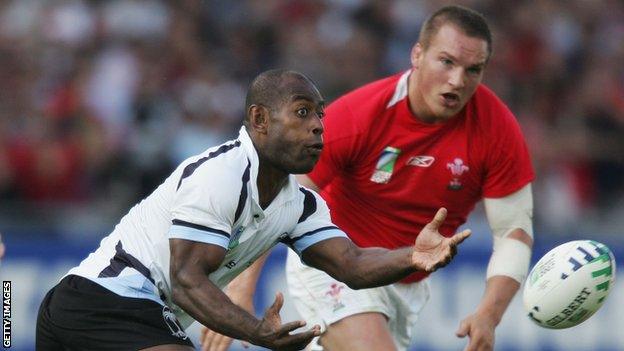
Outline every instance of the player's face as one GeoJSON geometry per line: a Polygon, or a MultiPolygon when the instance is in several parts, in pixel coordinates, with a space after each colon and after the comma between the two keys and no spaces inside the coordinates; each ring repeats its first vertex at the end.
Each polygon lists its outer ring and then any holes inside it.
{"type": "Polygon", "coordinates": [[[314,85],[302,79],[293,83],[287,100],[280,105],[279,109],[271,114],[266,147],[266,155],[277,168],[289,174],[304,174],[310,172],[318,160],[323,146],[322,138],[323,128],[321,119],[324,114],[324,102],[319,92],[314,85]]]}
{"type": "Polygon", "coordinates": [[[488,57],[488,49],[486,40],[466,35],[462,30],[451,24],[444,24],[432,37],[428,48],[424,49],[420,44],[416,44],[412,50],[411,58],[413,69],[409,84],[409,97],[412,110],[419,118],[427,122],[445,121],[455,116],[465,105],[475,92],[482,79],[484,70],[488,57]]]}

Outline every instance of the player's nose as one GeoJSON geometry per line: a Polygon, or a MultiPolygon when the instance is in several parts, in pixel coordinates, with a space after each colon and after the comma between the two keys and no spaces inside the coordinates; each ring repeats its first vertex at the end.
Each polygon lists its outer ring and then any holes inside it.
{"type": "Polygon", "coordinates": [[[449,72],[448,83],[454,88],[463,88],[464,86],[464,76],[463,69],[460,67],[456,67],[455,69],[451,70],[450,74],[449,72]]]}
{"type": "Polygon", "coordinates": [[[324,129],[323,124],[321,119],[317,114],[316,117],[311,119],[311,130],[314,135],[319,135],[320,137],[324,131],[324,129]]]}

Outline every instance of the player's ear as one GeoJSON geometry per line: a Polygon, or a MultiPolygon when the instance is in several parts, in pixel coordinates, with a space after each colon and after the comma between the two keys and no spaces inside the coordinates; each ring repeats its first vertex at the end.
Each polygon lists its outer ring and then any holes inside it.
{"type": "Polygon", "coordinates": [[[262,134],[266,134],[269,120],[269,110],[265,106],[253,104],[250,107],[248,111],[248,118],[251,129],[257,132],[262,134]]]}
{"type": "Polygon", "coordinates": [[[412,67],[416,69],[419,67],[419,60],[422,54],[423,54],[423,50],[421,45],[420,43],[416,43],[413,47],[411,51],[410,58],[412,67]]]}

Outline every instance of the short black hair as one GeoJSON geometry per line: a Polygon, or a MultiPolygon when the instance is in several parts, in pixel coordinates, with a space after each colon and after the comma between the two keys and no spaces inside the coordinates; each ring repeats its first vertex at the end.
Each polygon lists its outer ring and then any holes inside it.
{"type": "Polygon", "coordinates": [[[425,51],[428,47],[433,37],[444,24],[450,23],[456,26],[467,35],[485,40],[487,44],[488,52],[488,59],[491,55],[492,51],[492,37],[490,29],[483,15],[476,11],[462,6],[453,5],[443,7],[438,10],[429,17],[422,25],[419,37],[419,42],[425,51]]]}
{"type": "MultiPolygon", "coordinates": [[[[251,83],[248,89],[245,104],[246,115],[252,105],[261,105],[272,111],[277,110],[290,96],[290,83],[294,80],[305,80],[314,86],[314,83],[305,75],[296,71],[285,69],[272,69],[259,74],[251,83]]],[[[247,123],[247,115],[245,117],[244,123],[247,123]]]]}

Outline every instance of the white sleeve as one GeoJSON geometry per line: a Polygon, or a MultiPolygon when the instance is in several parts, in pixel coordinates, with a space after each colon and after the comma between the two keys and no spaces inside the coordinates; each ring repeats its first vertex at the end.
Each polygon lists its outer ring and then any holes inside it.
{"type": "Polygon", "coordinates": [[[509,276],[522,284],[527,275],[531,256],[531,248],[522,242],[507,236],[515,229],[521,229],[533,238],[532,220],[533,206],[531,187],[531,183],[512,194],[501,198],[485,198],[484,203],[487,217],[493,236],[493,253],[490,259],[487,270],[487,278],[497,275],[509,276]]]}
{"type": "Polygon", "coordinates": [[[329,210],[325,202],[318,194],[311,190],[304,188],[300,190],[305,194],[303,210],[301,215],[295,228],[284,242],[288,245],[299,255],[307,248],[321,241],[336,237],[348,237],[345,233],[332,223],[329,210]]]}
{"type": "Polygon", "coordinates": [[[223,167],[200,167],[191,175],[182,179],[179,184],[172,209],[172,225],[169,231],[169,238],[183,239],[217,245],[227,249],[233,224],[234,223],[241,192],[246,185],[243,173],[234,175],[231,168],[223,167]]]}

